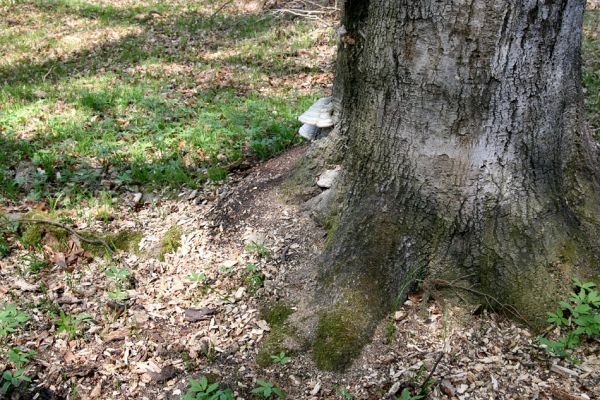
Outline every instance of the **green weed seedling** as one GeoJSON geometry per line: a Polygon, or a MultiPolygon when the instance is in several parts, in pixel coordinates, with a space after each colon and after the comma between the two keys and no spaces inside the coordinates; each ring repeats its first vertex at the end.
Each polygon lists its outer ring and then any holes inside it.
{"type": "Polygon", "coordinates": [[[248,252],[259,256],[263,258],[267,258],[268,257],[270,253],[267,247],[263,244],[258,243],[253,241],[254,242],[249,243],[245,248],[248,252]]]}
{"type": "Polygon", "coordinates": [[[257,265],[252,263],[248,263],[245,269],[243,279],[249,293],[254,294],[263,284],[264,280],[264,276],[259,270],[257,265]]]}
{"type": "Polygon", "coordinates": [[[12,347],[6,354],[9,361],[13,363],[18,369],[22,368],[29,363],[31,358],[36,356],[38,354],[32,350],[28,350],[24,351],[19,347],[12,347]]]}
{"type": "Polygon", "coordinates": [[[343,388],[338,386],[335,390],[336,394],[336,395],[340,396],[343,400],[353,400],[354,398],[352,394],[347,388],[343,388]]]}
{"type": "Polygon", "coordinates": [[[579,346],[583,337],[592,338],[600,335],[600,295],[593,282],[589,282],[583,283],[577,279],[572,280],[577,291],[572,292],[568,300],[559,302],[559,307],[554,313],[548,312],[548,322],[566,332],[566,335],[561,337],[556,341],[551,341],[543,337],[538,338],[539,343],[543,345],[547,351],[557,356],[569,358],[568,350],[575,348],[579,346]]]}
{"type": "Polygon", "coordinates": [[[31,383],[31,379],[25,375],[26,369],[18,369],[14,371],[7,370],[3,372],[2,377],[2,385],[0,390],[3,395],[7,393],[11,386],[17,387],[23,382],[31,383]]]}
{"type": "MultiPolygon", "coordinates": [[[[1,350],[2,359],[6,359],[14,365],[14,369],[8,369],[3,372],[1,381],[0,391],[3,395],[7,393],[10,388],[19,386],[23,382],[31,382],[31,379],[25,375],[26,371],[26,366],[29,362],[31,357],[35,356],[35,351],[23,351],[18,347],[14,347],[7,350],[1,350]]],[[[16,305],[5,303],[0,309],[0,336],[5,337],[12,333],[22,324],[29,320],[29,316],[17,309],[16,305]]]]}
{"type": "Polygon", "coordinates": [[[202,295],[208,293],[210,290],[210,285],[206,284],[206,277],[205,273],[201,272],[200,273],[196,272],[192,272],[191,274],[186,276],[185,279],[193,283],[196,283],[197,285],[195,289],[195,293],[193,294],[193,298],[197,298],[202,295]]]}
{"type": "Polygon", "coordinates": [[[257,383],[258,386],[253,389],[252,393],[260,396],[265,399],[270,399],[273,395],[277,398],[285,398],[284,392],[279,389],[273,384],[270,382],[259,379],[258,378],[257,383]]]}
{"type": "Polygon", "coordinates": [[[130,271],[124,268],[119,268],[115,266],[111,266],[105,270],[105,274],[115,280],[115,284],[113,288],[107,292],[107,296],[112,300],[118,303],[122,303],[126,301],[129,297],[125,289],[125,285],[129,279],[131,275],[130,271]]]}
{"type": "Polygon", "coordinates": [[[118,288],[108,291],[107,294],[108,298],[118,303],[122,303],[126,301],[129,297],[129,296],[126,291],[123,290],[118,288]]]}
{"type": "Polygon", "coordinates": [[[397,400],[418,400],[423,399],[423,396],[419,395],[412,395],[409,389],[407,388],[405,388],[401,393],[400,397],[397,398],[397,400]]]}
{"type": "Polygon", "coordinates": [[[89,324],[92,319],[91,315],[85,313],[81,313],[76,315],[72,315],[66,314],[61,310],[58,318],[55,323],[57,329],[57,333],[67,332],[70,338],[74,339],[82,334],[82,331],[87,324],[89,324]]]}
{"type": "Polygon", "coordinates": [[[285,352],[280,352],[279,354],[271,355],[271,359],[272,359],[274,363],[280,364],[282,365],[290,361],[291,358],[286,355],[285,352]]]}
{"type": "Polygon", "coordinates": [[[115,266],[111,266],[105,270],[105,274],[109,277],[111,277],[120,282],[124,282],[130,277],[131,273],[127,269],[123,268],[119,268],[115,266]]]}
{"type": "Polygon", "coordinates": [[[199,380],[190,379],[190,386],[187,392],[182,398],[182,400],[234,400],[234,395],[231,389],[227,388],[225,389],[221,389],[218,383],[210,383],[207,377],[203,376],[199,380]]]}
{"type": "Polygon", "coordinates": [[[3,372],[2,377],[2,382],[0,390],[1,394],[7,394],[9,389],[12,387],[18,387],[23,382],[31,383],[31,379],[26,374],[26,366],[37,353],[31,350],[23,351],[18,347],[14,347],[9,349],[6,353],[2,352],[1,354],[10,362],[14,365],[14,369],[8,369],[3,372]]]}
{"type": "Polygon", "coordinates": [[[13,332],[20,325],[24,323],[30,319],[28,315],[18,310],[15,304],[4,303],[0,309],[0,336],[4,337],[13,332]]]}
{"type": "Polygon", "coordinates": [[[191,282],[198,283],[202,283],[206,280],[206,276],[204,273],[192,272],[191,274],[186,276],[185,278],[191,282]]]}

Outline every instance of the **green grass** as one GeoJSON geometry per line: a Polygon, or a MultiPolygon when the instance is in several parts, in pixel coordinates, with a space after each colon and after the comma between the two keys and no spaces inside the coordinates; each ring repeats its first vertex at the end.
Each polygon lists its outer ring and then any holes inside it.
{"type": "Polygon", "coordinates": [[[582,50],[583,56],[583,81],[586,92],[586,99],[587,113],[590,126],[596,140],[600,140],[600,8],[599,10],[587,11],[585,15],[584,34],[582,50]]]}
{"type": "Polygon", "coordinates": [[[296,132],[298,125],[296,118],[317,95],[316,91],[298,92],[292,82],[320,72],[315,60],[300,61],[289,52],[311,48],[329,39],[326,34],[315,35],[309,24],[251,14],[229,15],[221,13],[211,19],[207,2],[140,2],[131,9],[114,0],[110,6],[69,0],[18,1],[13,6],[0,6],[0,53],[10,55],[0,62],[0,148],[0,196],[15,200],[25,196],[40,198],[63,192],[67,198],[93,196],[106,188],[107,181],[121,186],[138,185],[153,188],[196,187],[206,180],[222,181],[226,165],[242,158],[266,159],[299,142],[296,132]],[[13,182],[17,168],[23,161],[33,163],[38,168],[32,189],[25,190],[13,182]],[[274,88],[268,82],[273,76],[283,82],[274,88]]]}
{"type": "MultiPolygon", "coordinates": [[[[242,158],[266,159],[297,143],[297,117],[318,94],[319,89],[298,91],[298,84],[321,73],[322,60],[296,55],[332,41],[330,31],[316,32],[310,22],[279,19],[257,14],[229,14],[222,12],[210,19],[215,2],[141,1],[131,6],[119,0],[101,4],[72,0],[31,0],[0,4],[0,54],[6,55],[0,62],[0,164],[0,197],[17,200],[26,196],[37,198],[60,195],[72,204],[106,190],[107,182],[118,187],[141,185],[147,188],[197,187],[207,180],[219,181],[224,178],[227,165],[242,158]],[[16,171],[22,162],[31,163],[38,169],[30,189],[19,187],[14,181],[16,171]]],[[[592,130],[597,132],[600,123],[600,12],[587,12],[584,45],[584,82],[587,92],[586,104],[592,130]]]]}

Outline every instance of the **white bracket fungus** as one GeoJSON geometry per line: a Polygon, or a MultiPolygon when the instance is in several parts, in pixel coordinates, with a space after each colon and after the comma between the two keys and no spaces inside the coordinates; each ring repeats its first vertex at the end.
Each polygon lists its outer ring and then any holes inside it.
{"type": "Polygon", "coordinates": [[[318,100],[305,112],[297,119],[304,124],[300,129],[299,133],[301,136],[309,140],[314,139],[317,133],[319,128],[326,128],[334,126],[333,114],[333,108],[332,97],[326,97],[318,100]]]}

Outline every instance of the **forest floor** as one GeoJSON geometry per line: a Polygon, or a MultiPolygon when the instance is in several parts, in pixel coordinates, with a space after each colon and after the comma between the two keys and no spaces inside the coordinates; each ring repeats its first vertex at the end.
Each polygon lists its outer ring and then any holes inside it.
{"type": "MultiPolygon", "coordinates": [[[[277,343],[277,335],[315,277],[316,261],[327,235],[288,192],[285,180],[306,149],[295,134],[298,116],[316,97],[330,91],[335,43],[333,19],[313,20],[275,16],[249,2],[214,2],[107,0],[90,2],[35,0],[0,7],[0,73],[0,211],[8,222],[0,227],[0,369],[10,397],[47,399],[179,399],[202,382],[201,376],[244,399],[267,398],[251,390],[273,384],[291,399],[394,399],[405,388],[415,394],[432,371],[429,399],[600,399],[600,342],[592,340],[574,351],[571,361],[551,356],[538,343],[535,333],[504,317],[417,291],[379,326],[374,337],[351,368],[343,373],[318,371],[304,343],[277,343]],[[44,219],[60,225],[9,222],[17,218],[44,219]]],[[[600,10],[585,16],[584,77],[591,130],[600,135],[600,10]]]]}

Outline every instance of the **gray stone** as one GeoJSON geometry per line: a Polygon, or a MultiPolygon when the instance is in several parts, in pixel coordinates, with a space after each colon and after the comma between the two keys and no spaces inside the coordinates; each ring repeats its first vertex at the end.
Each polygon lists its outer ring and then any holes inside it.
{"type": "Polygon", "coordinates": [[[33,187],[33,183],[35,179],[36,173],[36,167],[31,162],[27,161],[22,161],[18,163],[16,169],[15,178],[15,182],[18,186],[27,191],[31,190],[33,187]]]}

